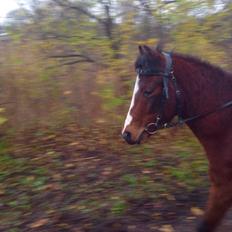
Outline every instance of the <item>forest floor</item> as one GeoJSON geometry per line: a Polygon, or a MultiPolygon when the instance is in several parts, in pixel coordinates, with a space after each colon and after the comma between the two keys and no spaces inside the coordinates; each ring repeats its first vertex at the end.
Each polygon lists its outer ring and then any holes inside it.
{"type": "MultiPolygon", "coordinates": [[[[97,127],[89,129],[78,127],[74,125],[70,125],[65,128],[51,132],[45,129],[41,130],[32,130],[17,136],[17,139],[3,139],[0,146],[0,231],[14,232],[23,231],[102,232],[193,232],[199,219],[202,215],[207,197],[209,183],[207,175],[207,162],[203,150],[197,141],[186,128],[166,130],[152,137],[142,145],[130,146],[124,143],[120,137],[120,128],[113,128],[102,130],[97,127]]],[[[227,218],[219,231],[230,231],[231,223],[227,218]]]]}

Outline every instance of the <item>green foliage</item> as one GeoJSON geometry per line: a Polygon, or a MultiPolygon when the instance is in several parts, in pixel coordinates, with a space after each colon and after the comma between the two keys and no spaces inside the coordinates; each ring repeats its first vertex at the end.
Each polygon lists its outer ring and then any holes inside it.
{"type": "MultiPolygon", "coordinates": [[[[8,121],[9,120],[5,117],[1,115],[0,116],[0,126],[8,121]]],[[[0,114],[4,113],[5,109],[4,108],[0,108],[0,114]]]]}
{"type": "Polygon", "coordinates": [[[176,155],[181,158],[184,159],[185,158],[189,158],[191,155],[192,154],[188,151],[181,151],[176,154],[176,155]]]}
{"type": "Polygon", "coordinates": [[[120,215],[124,213],[126,209],[126,205],[125,201],[121,200],[117,200],[113,205],[111,209],[111,211],[113,214],[120,215]]]}
{"type": "Polygon", "coordinates": [[[100,95],[102,98],[104,102],[103,107],[103,109],[111,111],[113,110],[124,103],[124,100],[122,98],[118,97],[116,97],[114,93],[114,89],[111,87],[105,87],[100,93],[100,95]]]}
{"type": "Polygon", "coordinates": [[[144,167],[150,168],[154,168],[157,164],[157,161],[155,160],[152,160],[145,162],[144,167]]]}
{"type": "Polygon", "coordinates": [[[191,168],[201,175],[202,174],[207,173],[208,169],[208,164],[206,160],[196,160],[191,163],[191,168]]]}
{"type": "Polygon", "coordinates": [[[6,146],[1,143],[0,154],[0,180],[2,181],[8,177],[8,176],[17,171],[22,169],[24,165],[24,160],[22,159],[15,159],[11,156],[6,153],[5,147],[6,146]]]}
{"type": "Polygon", "coordinates": [[[204,178],[201,177],[203,176],[207,173],[208,167],[207,161],[205,160],[200,159],[200,160],[197,159],[193,161],[189,161],[188,158],[189,160],[188,156],[181,156],[182,159],[180,163],[177,167],[169,167],[167,171],[167,172],[179,182],[184,184],[187,187],[191,189],[195,187],[200,185],[205,182],[204,178]]]}
{"type": "Polygon", "coordinates": [[[136,176],[135,176],[131,174],[126,174],[128,175],[124,175],[122,178],[124,182],[125,180],[126,184],[128,184],[130,186],[135,187],[137,184],[137,180],[136,176]]]}
{"type": "Polygon", "coordinates": [[[170,168],[170,173],[172,176],[177,178],[177,180],[185,182],[192,181],[193,179],[193,175],[192,171],[188,169],[178,168],[170,168]]]}
{"type": "Polygon", "coordinates": [[[1,141],[0,142],[0,155],[2,155],[6,153],[8,147],[6,142],[3,140],[1,141]]]}

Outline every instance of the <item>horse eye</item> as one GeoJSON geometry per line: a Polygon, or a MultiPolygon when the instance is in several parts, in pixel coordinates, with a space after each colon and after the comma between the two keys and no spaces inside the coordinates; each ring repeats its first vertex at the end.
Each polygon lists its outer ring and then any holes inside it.
{"type": "Polygon", "coordinates": [[[145,93],[143,94],[145,97],[149,97],[152,93],[154,91],[147,90],[143,92],[145,93]]]}

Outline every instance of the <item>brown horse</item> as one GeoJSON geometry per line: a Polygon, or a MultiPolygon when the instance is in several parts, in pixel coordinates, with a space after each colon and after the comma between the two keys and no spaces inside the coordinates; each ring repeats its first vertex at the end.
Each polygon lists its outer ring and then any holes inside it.
{"type": "Polygon", "coordinates": [[[174,53],[172,54],[163,52],[159,49],[152,49],[147,46],[139,46],[139,54],[135,64],[137,76],[131,103],[122,132],[123,138],[130,144],[138,144],[146,136],[155,133],[157,130],[174,126],[178,124],[186,123],[204,147],[209,161],[209,173],[212,184],[210,191],[207,207],[204,218],[197,231],[200,232],[210,232],[215,231],[215,229],[232,203],[232,126],[231,122],[232,116],[232,74],[226,72],[219,68],[192,57],[174,53]],[[177,115],[179,119],[177,123],[170,122],[177,115]]]}

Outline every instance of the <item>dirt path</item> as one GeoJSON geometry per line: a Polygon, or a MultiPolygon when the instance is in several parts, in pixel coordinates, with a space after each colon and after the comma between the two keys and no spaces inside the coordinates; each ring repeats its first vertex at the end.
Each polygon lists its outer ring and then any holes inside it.
{"type": "MultiPolygon", "coordinates": [[[[208,191],[207,166],[201,147],[186,131],[175,134],[175,141],[172,135],[161,134],[156,140],[141,146],[130,147],[123,144],[116,133],[109,140],[108,135],[92,129],[91,134],[85,129],[77,128],[72,126],[54,133],[35,133],[31,132],[14,141],[13,146],[7,146],[0,150],[0,222],[0,231],[16,232],[21,231],[37,231],[103,232],[194,232],[198,218],[202,215],[208,191]]],[[[228,232],[232,227],[231,212],[218,232],[228,232]]]]}

